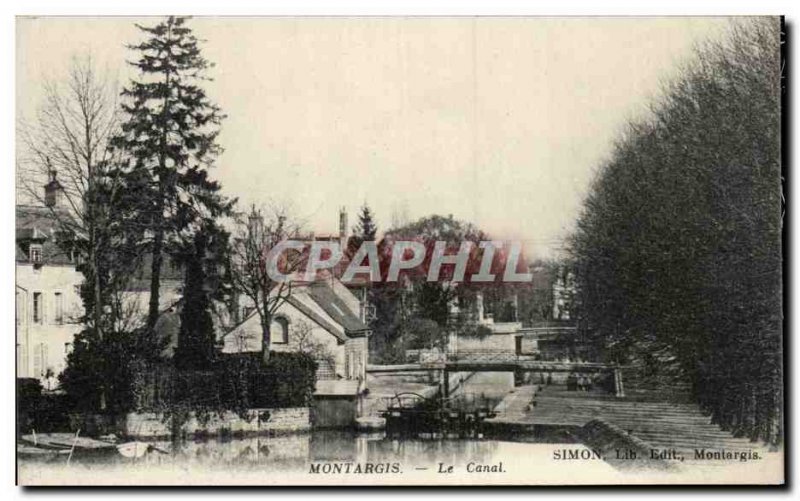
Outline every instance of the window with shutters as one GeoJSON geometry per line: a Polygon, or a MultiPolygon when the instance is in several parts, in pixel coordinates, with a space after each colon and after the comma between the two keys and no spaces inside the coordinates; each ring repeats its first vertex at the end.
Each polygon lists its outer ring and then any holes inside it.
{"type": "Polygon", "coordinates": [[[57,325],[63,325],[64,321],[64,315],[63,311],[64,307],[63,300],[63,294],[57,291],[54,295],[54,300],[55,311],[54,320],[57,325]]]}
{"type": "Polygon", "coordinates": [[[43,309],[42,300],[42,296],[41,292],[33,292],[33,323],[42,323],[42,307],[43,309]]]}

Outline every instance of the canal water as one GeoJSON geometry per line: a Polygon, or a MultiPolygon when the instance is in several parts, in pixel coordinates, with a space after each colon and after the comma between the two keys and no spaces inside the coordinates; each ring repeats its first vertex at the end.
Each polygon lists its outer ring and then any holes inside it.
{"type": "MultiPolygon", "coordinates": [[[[565,465],[552,463],[553,451],[566,444],[535,443],[525,436],[525,443],[481,438],[447,438],[429,434],[396,436],[383,433],[315,430],[310,433],[264,437],[191,440],[176,443],[152,442],[153,450],[140,459],[125,458],[115,451],[95,456],[74,456],[68,464],[64,456],[45,460],[21,459],[18,464],[20,483],[117,484],[178,484],[187,482],[206,484],[380,484],[541,483],[575,481],[576,475],[596,472],[599,478],[610,478],[618,473],[607,463],[565,465]]],[[[513,379],[498,381],[497,376],[482,375],[465,379],[453,396],[468,397],[465,402],[478,401],[492,408],[513,385],[513,379]]],[[[581,444],[569,444],[575,448],[583,448],[581,444]]]]}
{"type": "MultiPolygon", "coordinates": [[[[215,469],[245,469],[280,471],[300,471],[308,469],[310,463],[400,463],[415,466],[443,462],[449,464],[459,464],[466,460],[481,462],[491,458],[496,452],[500,443],[492,440],[449,439],[391,438],[382,433],[367,434],[355,432],[322,430],[298,434],[245,438],[189,440],[176,443],[165,441],[150,442],[154,449],[141,458],[133,459],[124,457],[113,451],[108,453],[88,455],[76,455],[70,461],[72,466],[81,465],[88,467],[123,466],[138,465],[158,467],[173,465],[215,469]]],[[[24,462],[52,465],[66,464],[66,456],[44,460],[24,460],[24,462]]]]}
{"type": "MultiPolygon", "coordinates": [[[[21,459],[17,465],[21,483],[116,484],[178,484],[184,482],[220,484],[365,483],[401,484],[405,482],[424,483],[433,482],[456,483],[455,478],[470,478],[490,483],[507,481],[512,478],[533,480],[552,467],[552,450],[564,444],[519,443],[485,439],[425,439],[409,437],[393,438],[385,435],[338,431],[314,431],[306,434],[221,440],[211,439],[179,442],[152,442],[156,449],[137,459],[126,458],[113,451],[94,456],[75,455],[68,464],[65,456],[44,460],[21,459]]],[[[603,474],[616,474],[607,462],[588,466],[603,474]]]]}

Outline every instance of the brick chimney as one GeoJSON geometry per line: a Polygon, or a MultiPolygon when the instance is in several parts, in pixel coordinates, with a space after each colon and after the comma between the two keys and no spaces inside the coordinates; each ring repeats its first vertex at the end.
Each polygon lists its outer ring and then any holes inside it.
{"type": "Polygon", "coordinates": [[[50,162],[49,158],[47,159],[48,171],[48,182],[44,187],[44,200],[45,206],[53,208],[61,205],[64,194],[62,185],[60,183],[57,179],[57,172],[50,162]]]}
{"type": "Polygon", "coordinates": [[[254,236],[258,235],[262,228],[264,223],[263,218],[259,211],[258,212],[254,203],[251,208],[251,212],[248,216],[248,227],[250,234],[254,236]]]}
{"type": "Polygon", "coordinates": [[[348,237],[348,221],[347,212],[345,207],[341,207],[339,213],[339,239],[340,247],[342,250],[346,249],[348,237]]]}

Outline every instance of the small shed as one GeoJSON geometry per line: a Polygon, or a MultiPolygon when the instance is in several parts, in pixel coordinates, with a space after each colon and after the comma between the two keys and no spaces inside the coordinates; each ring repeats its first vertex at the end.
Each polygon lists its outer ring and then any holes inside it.
{"type": "Polygon", "coordinates": [[[360,380],[317,380],[314,396],[314,408],[312,421],[315,428],[349,428],[354,426],[359,415],[362,385],[360,380]]]}

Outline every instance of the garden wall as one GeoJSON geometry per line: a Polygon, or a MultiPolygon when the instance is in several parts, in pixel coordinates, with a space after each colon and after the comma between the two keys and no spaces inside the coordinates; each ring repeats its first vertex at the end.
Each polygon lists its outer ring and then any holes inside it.
{"type": "MultiPolygon", "coordinates": [[[[190,412],[187,420],[180,426],[180,433],[185,436],[224,435],[242,436],[247,435],[292,433],[308,431],[311,427],[309,407],[298,407],[298,408],[252,409],[246,412],[247,417],[243,418],[233,411],[224,411],[220,413],[212,412],[205,416],[199,416],[194,412],[190,412]]],[[[128,414],[121,426],[120,432],[129,437],[136,438],[171,438],[171,418],[165,418],[163,413],[149,412],[134,412],[128,414]]]]}

